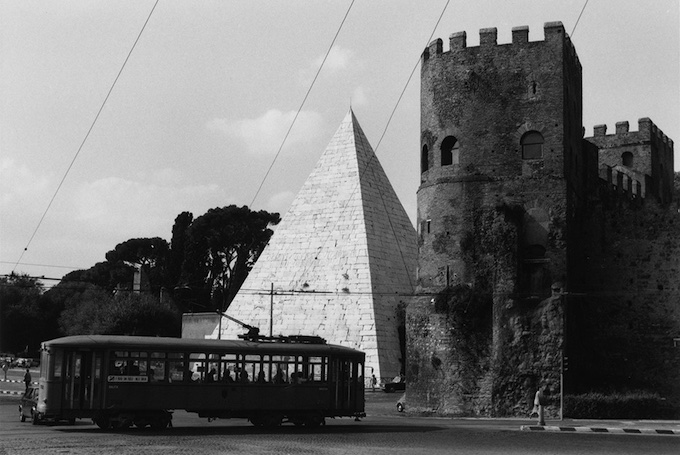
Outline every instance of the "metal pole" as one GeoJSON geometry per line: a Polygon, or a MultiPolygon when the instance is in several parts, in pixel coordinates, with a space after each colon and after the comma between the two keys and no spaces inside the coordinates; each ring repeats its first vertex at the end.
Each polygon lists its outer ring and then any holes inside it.
{"type": "Polygon", "coordinates": [[[269,336],[273,338],[273,282],[271,283],[270,296],[270,331],[269,336]]]}

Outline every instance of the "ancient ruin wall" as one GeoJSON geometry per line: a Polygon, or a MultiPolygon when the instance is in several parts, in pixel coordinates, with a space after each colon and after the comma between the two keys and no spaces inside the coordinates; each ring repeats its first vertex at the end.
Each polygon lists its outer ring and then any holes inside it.
{"type": "Polygon", "coordinates": [[[550,287],[566,278],[566,224],[570,210],[565,173],[578,169],[581,135],[581,68],[575,53],[561,23],[545,24],[545,41],[529,42],[527,27],[514,28],[512,44],[498,45],[496,29],[480,30],[480,47],[467,47],[465,32],[451,35],[449,52],[444,52],[441,40],[436,40],[424,51],[421,80],[421,185],[418,191],[419,255],[418,289],[422,297],[412,303],[407,310],[407,376],[410,396],[428,412],[443,414],[489,415],[522,415],[530,409],[535,388],[543,382],[559,393],[563,316],[563,302],[559,292],[553,296],[550,287]],[[539,159],[522,159],[520,140],[528,131],[539,131],[545,140],[539,159]],[[441,160],[442,151],[454,138],[458,145],[452,160],[441,160]]]}

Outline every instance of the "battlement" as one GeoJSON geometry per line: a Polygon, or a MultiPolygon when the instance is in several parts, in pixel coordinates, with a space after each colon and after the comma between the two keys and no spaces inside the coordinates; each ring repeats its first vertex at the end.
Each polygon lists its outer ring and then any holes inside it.
{"type": "Polygon", "coordinates": [[[673,141],[668,137],[652,122],[650,118],[645,117],[638,120],[638,131],[630,131],[628,121],[623,121],[615,123],[615,133],[613,134],[607,135],[607,125],[603,124],[595,125],[593,135],[594,138],[609,136],[610,137],[621,135],[640,134],[651,139],[655,137],[660,142],[666,144],[673,149],[673,141]]]}
{"type": "Polygon", "coordinates": [[[606,184],[606,188],[613,192],[623,196],[630,200],[636,200],[640,201],[645,198],[645,187],[643,182],[634,178],[633,173],[621,168],[604,165],[599,168],[599,176],[606,184]]]}
{"type": "MultiPolygon", "coordinates": [[[[499,45],[497,41],[498,34],[497,28],[483,28],[479,30],[480,41],[479,46],[468,47],[467,42],[467,33],[464,31],[451,34],[449,38],[449,52],[458,52],[468,49],[488,48],[499,45]]],[[[544,40],[531,42],[531,43],[550,42],[561,41],[566,39],[572,49],[572,52],[575,56],[575,51],[568,35],[565,31],[563,24],[559,21],[547,22],[544,25],[544,40]]],[[[512,27],[512,42],[507,44],[501,44],[501,46],[515,45],[519,46],[529,44],[529,26],[512,27]]],[[[446,53],[443,48],[443,40],[439,38],[430,43],[423,53],[422,58],[424,62],[433,57],[446,53]]]]}

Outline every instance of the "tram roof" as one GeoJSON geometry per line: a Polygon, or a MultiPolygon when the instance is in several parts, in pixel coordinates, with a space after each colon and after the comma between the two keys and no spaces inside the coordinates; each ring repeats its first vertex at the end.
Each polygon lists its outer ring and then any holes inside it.
{"type": "Polygon", "coordinates": [[[179,350],[207,352],[232,351],[257,353],[265,351],[275,353],[303,353],[353,355],[353,356],[364,355],[362,351],[343,346],[323,343],[307,343],[272,341],[225,340],[135,336],[109,335],[76,335],[52,339],[42,343],[47,347],[71,347],[137,350],[179,350]]]}

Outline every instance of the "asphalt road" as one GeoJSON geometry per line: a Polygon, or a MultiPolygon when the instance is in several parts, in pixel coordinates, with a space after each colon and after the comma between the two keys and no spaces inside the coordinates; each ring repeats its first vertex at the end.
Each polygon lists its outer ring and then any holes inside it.
{"type": "Polygon", "coordinates": [[[520,425],[534,423],[529,420],[484,420],[411,417],[396,411],[395,403],[399,394],[369,393],[367,397],[367,417],[360,422],[349,419],[328,420],[327,425],[316,429],[286,425],[273,429],[256,428],[243,420],[218,420],[210,422],[182,411],[174,412],[173,428],[162,431],[132,429],[120,433],[103,431],[88,421],[79,421],[74,425],[33,425],[29,422],[20,423],[18,413],[18,396],[4,396],[0,398],[0,455],[81,454],[158,455],[179,454],[203,455],[222,454],[329,454],[366,454],[374,455],[391,454],[603,454],[680,454],[680,436],[649,435],[552,433],[520,431],[520,425]]]}

